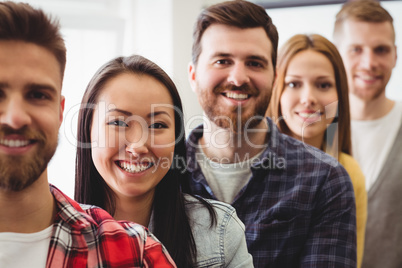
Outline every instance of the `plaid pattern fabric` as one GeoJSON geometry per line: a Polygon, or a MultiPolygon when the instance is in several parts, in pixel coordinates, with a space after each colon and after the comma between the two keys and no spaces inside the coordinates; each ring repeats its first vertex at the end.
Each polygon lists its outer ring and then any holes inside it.
{"type": "MultiPolygon", "coordinates": [[[[248,183],[237,195],[231,205],[235,208],[239,217],[244,223],[246,227],[246,238],[249,252],[253,255],[254,267],[343,267],[356,267],[356,234],[355,205],[353,189],[350,178],[345,170],[335,159],[312,147],[304,144],[280,132],[268,117],[267,119],[270,131],[267,138],[268,144],[258,161],[254,161],[250,166],[253,175],[248,183]]],[[[205,178],[197,161],[196,151],[195,147],[203,134],[203,128],[200,126],[193,130],[187,142],[188,168],[190,172],[190,182],[193,193],[206,198],[216,199],[205,178]]]]}
{"type": "Polygon", "coordinates": [[[60,268],[65,267],[83,268],[90,267],[177,267],[163,246],[141,225],[129,222],[121,221],[116,221],[105,211],[97,207],[84,205],[81,208],[79,204],[68,197],[55,187],[50,184],[50,189],[57,203],[58,211],[55,220],[49,248],[46,267],[60,268]]]}

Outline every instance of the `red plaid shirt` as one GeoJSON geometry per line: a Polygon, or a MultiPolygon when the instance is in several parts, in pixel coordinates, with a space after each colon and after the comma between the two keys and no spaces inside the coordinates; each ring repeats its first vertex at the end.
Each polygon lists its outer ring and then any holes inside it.
{"type": "Polygon", "coordinates": [[[46,267],[72,267],[76,268],[87,267],[176,267],[172,259],[160,242],[141,225],[124,221],[116,221],[106,212],[100,208],[83,205],[82,207],[76,202],[65,195],[55,187],[50,184],[50,189],[56,201],[58,209],[54,224],[47,259],[47,263],[46,267]]]}

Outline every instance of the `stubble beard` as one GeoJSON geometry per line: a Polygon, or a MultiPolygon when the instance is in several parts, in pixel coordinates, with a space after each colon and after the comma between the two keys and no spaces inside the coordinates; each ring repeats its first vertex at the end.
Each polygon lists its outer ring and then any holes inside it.
{"type": "MultiPolygon", "coordinates": [[[[16,156],[4,155],[0,155],[0,188],[6,191],[11,191],[18,192],[24,190],[38,180],[40,176],[45,170],[49,162],[55,153],[58,141],[47,142],[44,133],[35,133],[34,135],[37,142],[36,147],[36,151],[33,156],[21,155],[16,156]]],[[[31,134],[26,137],[32,136],[32,131],[26,130],[31,134]]],[[[4,131],[0,130],[0,134],[4,131]]]]}
{"type": "Polygon", "coordinates": [[[353,84],[349,84],[349,89],[351,93],[357,97],[357,98],[366,102],[369,102],[377,99],[384,94],[385,94],[385,87],[381,87],[372,89],[367,89],[358,85],[355,85],[355,81],[351,81],[352,83],[353,84]]]}
{"type": "Polygon", "coordinates": [[[225,107],[217,105],[216,101],[217,95],[226,90],[239,90],[257,97],[260,92],[247,86],[243,86],[238,88],[233,86],[228,87],[218,87],[213,89],[212,93],[206,89],[201,89],[201,96],[199,96],[200,102],[203,109],[209,120],[219,127],[225,129],[227,129],[236,134],[243,133],[258,126],[265,117],[265,114],[271,98],[271,93],[257,102],[254,109],[250,111],[244,111],[241,105],[236,106],[228,110],[225,107]]]}

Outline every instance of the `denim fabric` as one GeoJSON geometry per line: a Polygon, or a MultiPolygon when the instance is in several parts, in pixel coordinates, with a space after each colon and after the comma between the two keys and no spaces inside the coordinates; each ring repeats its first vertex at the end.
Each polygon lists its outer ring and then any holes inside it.
{"type": "MultiPolygon", "coordinates": [[[[270,130],[267,137],[267,146],[261,156],[260,160],[250,166],[253,174],[247,185],[242,188],[235,198],[231,205],[236,209],[236,213],[245,225],[248,249],[253,257],[254,267],[351,267],[356,267],[356,228],[355,201],[352,183],[345,169],[333,158],[319,150],[305,144],[279,132],[275,124],[267,117],[267,122],[270,130]]],[[[187,142],[187,157],[192,193],[211,199],[216,199],[205,178],[197,161],[195,147],[203,134],[203,127],[201,126],[193,130],[187,142]]]]}
{"type": "MultiPolygon", "coordinates": [[[[212,206],[215,212],[217,221],[215,226],[211,226],[211,220],[209,211],[200,201],[193,197],[185,194],[186,206],[186,211],[189,218],[197,250],[197,258],[195,268],[200,268],[209,267],[213,268],[217,267],[238,268],[242,267],[247,268],[254,267],[252,257],[248,252],[245,236],[245,230],[244,225],[238,217],[234,208],[227,204],[214,200],[207,200],[212,206]]],[[[151,223],[148,227],[152,233],[153,227],[151,223]]],[[[150,221],[152,224],[152,215],[150,221]]]]}
{"type": "Polygon", "coordinates": [[[186,210],[190,219],[190,222],[197,247],[197,267],[253,267],[252,258],[248,252],[245,238],[244,225],[237,216],[235,209],[231,206],[222,202],[212,200],[208,200],[215,210],[217,217],[217,225],[213,227],[210,226],[211,222],[209,212],[206,207],[193,197],[186,195],[186,210]]]}

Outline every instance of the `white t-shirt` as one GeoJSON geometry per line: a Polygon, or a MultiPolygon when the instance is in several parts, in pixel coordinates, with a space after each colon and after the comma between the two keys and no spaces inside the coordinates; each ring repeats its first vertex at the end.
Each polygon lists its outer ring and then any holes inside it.
{"type": "Polygon", "coordinates": [[[250,168],[261,155],[263,151],[251,158],[246,157],[242,159],[240,159],[245,161],[227,164],[222,159],[220,163],[211,160],[206,156],[201,148],[197,148],[196,156],[197,162],[201,169],[212,191],[218,200],[226,203],[231,204],[236,196],[240,191],[248,182],[252,176],[252,172],[250,168]]]}
{"type": "Polygon", "coordinates": [[[0,232],[0,267],[15,268],[42,268],[46,267],[47,257],[53,226],[49,226],[49,227],[39,232],[26,234],[24,233],[0,232]]]}
{"type": "Polygon", "coordinates": [[[366,178],[366,187],[367,192],[375,182],[385,162],[394,142],[402,121],[402,102],[395,102],[393,109],[388,114],[381,118],[374,120],[361,121],[361,120],[351,120],[352,134],[352,150],[353,156],[358,162],[366,178]]]}

